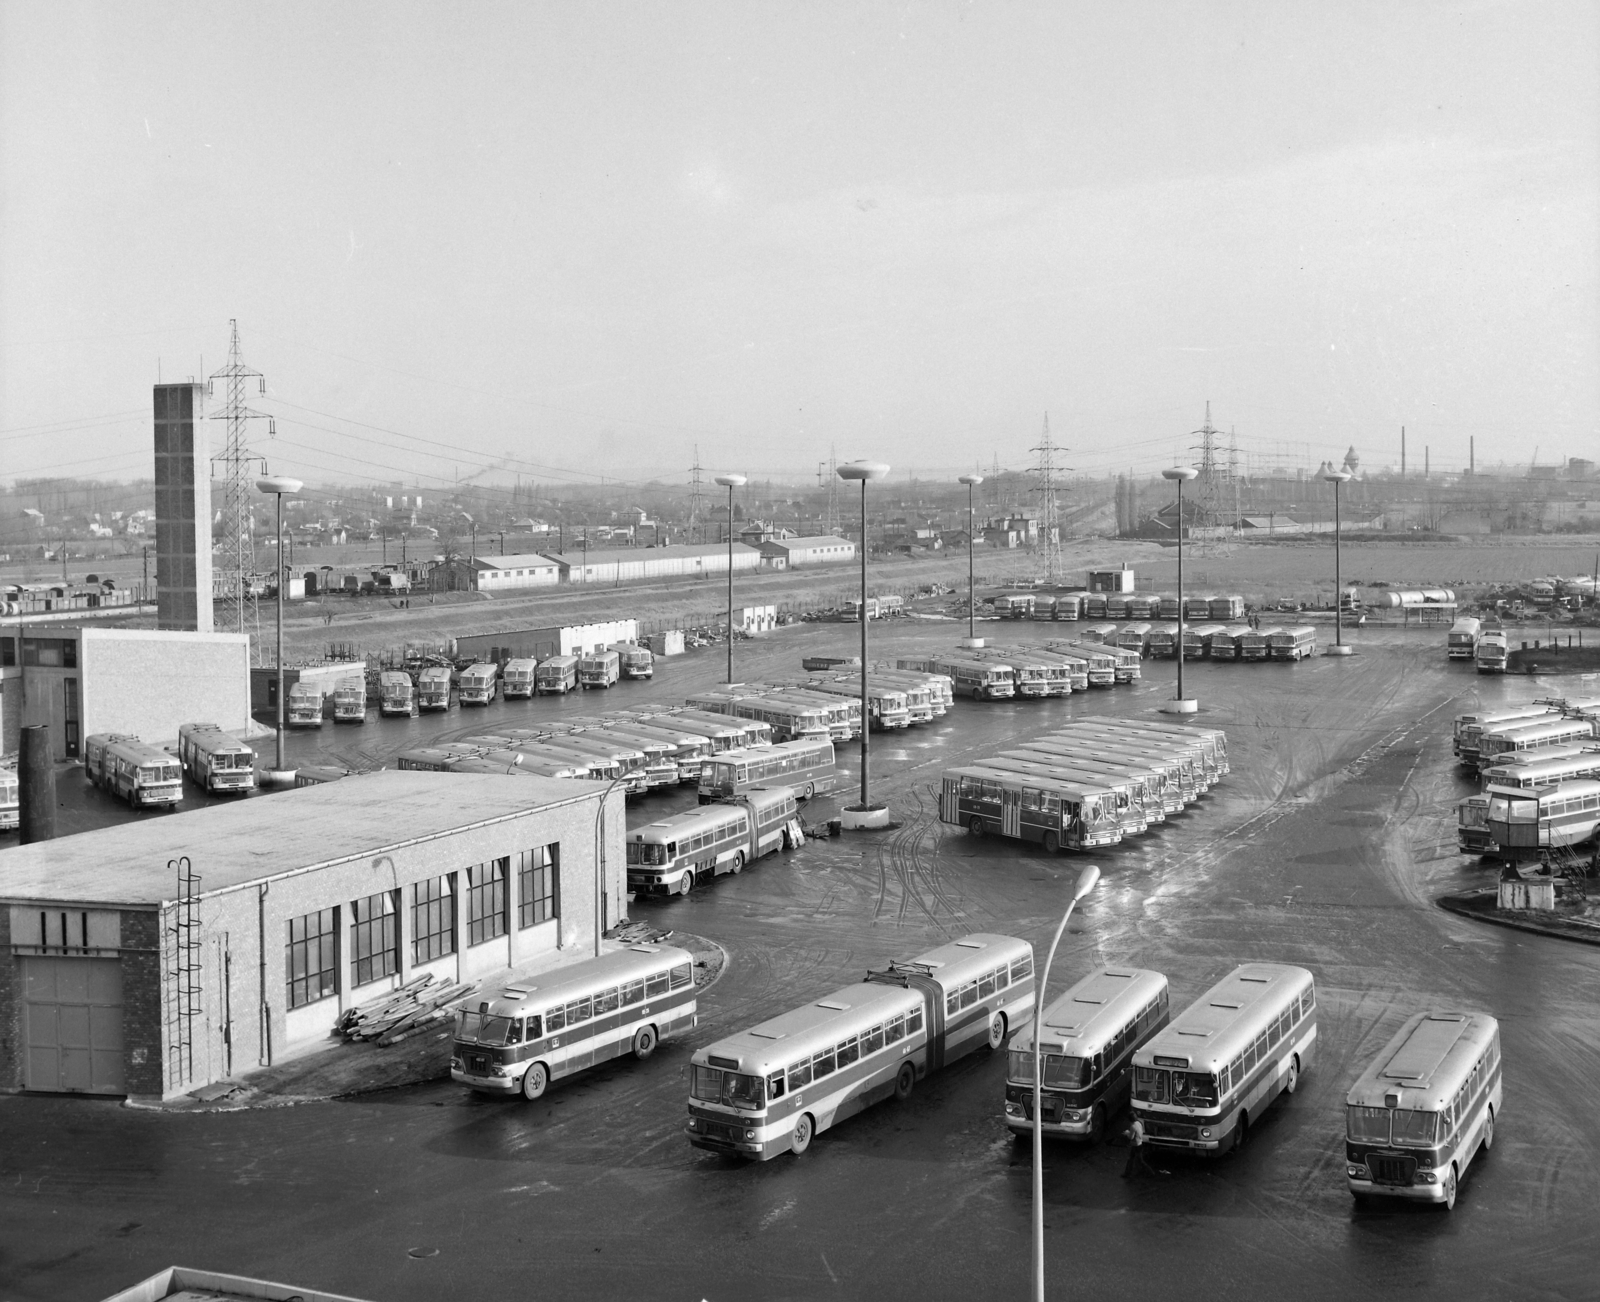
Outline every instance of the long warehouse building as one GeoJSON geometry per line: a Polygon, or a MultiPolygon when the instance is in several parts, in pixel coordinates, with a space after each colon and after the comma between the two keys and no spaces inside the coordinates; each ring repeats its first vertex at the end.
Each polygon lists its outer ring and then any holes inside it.
{"type": "Polygon", "coordinates": [[[604,930],[625,916],[625,806],[605,784],[504,775],[384,771],[173,816],[148,816],[120,826],[14,848],[0,854],[0,1088],[173,1098],[330,1041],[338,1015],[427,973],[443,983],[492,978],[511,968],[549,965],[594,955],[604,930]]]}

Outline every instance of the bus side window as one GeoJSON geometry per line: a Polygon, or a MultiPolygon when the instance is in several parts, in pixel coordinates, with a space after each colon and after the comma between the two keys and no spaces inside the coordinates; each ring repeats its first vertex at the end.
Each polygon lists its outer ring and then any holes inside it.
{"type": "Polygon", "coordinates": [[[679,989],[691,985],[693,981],[693,971],[692,964],[684,963],[673,967],[670,971],[670,984],[672,989],[679,989]]]}
{"type": "Polygon", "coordinates": [[[588,996],[581,999],[572,1001],[567,1004],[565,1009],[568,1026],[589,1020],[591,1016],[591,1004],[588,996]]]}
{"type": "Polygon", "coordinates": [[[915,1034],[922,1031],[924,1017],[923,1008],[919,1006],[905,1015],[906,1034],[915,1034]]]}
{"type": "Polygon", "coordinates": [[[884,1047],[884,1027],[880,1025],[872,1028],[861,1035],[861,1051],[864,1056],[877,1052],[884,1047]]]}
{"type": "Polygon", "coordinates": [[[814,1079],[820,1079],[833,1073],[836,1069],[835,1050],[831,1048],[818,1054],[813,1058],[812,1067],[814,1079]]]}
{"type": "Polygon", "coordinates": [[[976,1003],[979,998],[979,989],[977,981],[964,986],[960,992],[960,1006],[964,1009],[976,1003]]]}
{"type": "Polygon", "coordinates": [[[991,972],[984,975],[978,983],[978,998],[986,998],[995,993],[996,985],[995,973],[991,972]]]}
{"type": "Polygon", "coordinates": [[[905,1034],[905,1022],[903,1017],[897,1017],[885,1023],[884,1028],[885,1043],[892,1044],[904,1038],[905,1034]]]}
{"type": "Polygon", "coordinates": [[[645,992],[647,997],[654,997],[668,992],[670,983],[667,973],[663,972],[650,975],[647,979],[645,992]]]}
{"type": "Polygon", "coordinates": [[[952,991],[947,995],[946,1004],[946,1016],[955,1014],[959,1008],[960,991],[952,991]]]}
{"type": "Polygon", "coordinates": [[[637,979],[626,983],[621,988],[621,1001],[624,1007],[644,1002],[645,996],[645,984],[643,979],[637,979]]]}
{"type": "Polygon", "coordinates": [[[788,1086],[791,1091],[799,1089],[811,1082],[812,1078],[811,1062],[807,1060],[791,1067],[788,1071],[788,1086]]]}
{"type": "Polygon", "coordinates": [[[545,1015],[545,1028],[547,1033],[551,1034],[563,1030],[566,1024],[565,1011],[564,1007],[555,1007],[548,1010],[545,1015]]]}
{"type": "Polygon", "coordinates": [[[1031,955],[1016,959],[1011,965],[1011,977],[1013,981],[1019,981],[1031,975],[1032,971],[1032,960],[1031,955]]]}
{"type": "Polygon", "coordinates": [[[531,1015],[526,1018],[524,1037],[525,1041],[530,1042],[540,1039],[543,1035],[542,1020],[539,1015],[531,1015]]]}
{"type": "Polygon", "coordinates": [[[594,1015],[597,1017],[607,1013],[615,1012],[619,1006],[619,992],[615,987],[595,994],[593,1002],[594,1015]]]}
{"type": "Polygon", "coordinates": [[[785,1075],[781,1071],[767,1077],[767,1094],[769,1101],[775,1100],[782,1097],[785,1091],[785,1075]]]}
{"type": "Polygon", "coordinates": [[[857,1061],[860,1055],[859,1041],[857,1037],[851,1037],[837,1046],[837,1063],[840,1070],[846,1066],[857,1061]]]}

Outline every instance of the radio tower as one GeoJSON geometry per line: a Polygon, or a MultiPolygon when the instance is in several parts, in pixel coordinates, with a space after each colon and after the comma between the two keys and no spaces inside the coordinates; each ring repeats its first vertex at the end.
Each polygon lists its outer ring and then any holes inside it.
{"type": "Polygon", "coordinates": [[[696,530],[705,516],[705,497],[703,488],[702,473],[703,468],[699,462],[698,445],[695,445],[695,462],[691,470],[691,491],[689,508],[688,531],[689,541],[694,542],[696,535],[696,530]]]}
{"type": "MultiPolygon", "coordinates": [[[[236,320],[230,320],[231,336],[228,365],[208,378],[208,395],[214,396],[217,380],[226,382],[226,403],[216,417],[226,422],[226,445],[221,459],[224,488],[222,543],[214,569],[216,590],[214,626],[220,631],[259,634],[258,612],[250,581],[255,569],[251,509],[251,464],[262,459],[249,454],[247,421],[265,418],[269,424],[269,437],[275,437],[275,426],[270,416],[247,408],[245,401],[246,382],[255,380],[258,393],[264,393],[264,376],[243,364],[236,320]]],[[[275,560],[281,581],[281,560],[275,560]]]]}
{"type": "Polygon", "coordinates": [[[1064,453],[1067,449],[1053,444],[1046,412],[1041,443],[1029,450],[1039,454],[1039,462],[1031,469],[1038,478],[1032,490],[1039,495],[1041,540],[1044,551],[1047,581],[1052,585],[1059,583],[1062,577],[1060,537],[1060,520],[1057,498],[1058,485],[1057,474],[1069,468],[1055,464],[1055,457],[1058,452],[1064,453]]]}
{"type": "Polygon", "coordinates": [[[1225,473],[1218,455],[1217,438],[1220,432],[1211,426],[1209,402],[1207,400],[1203,427],[1191,433],[1202,441],[1190,449],[1199,453],[1198,475],[1193,488],[1196,517],[1202,525],[1215,526],[1223,512],[1222,503],[1225,473]]]}

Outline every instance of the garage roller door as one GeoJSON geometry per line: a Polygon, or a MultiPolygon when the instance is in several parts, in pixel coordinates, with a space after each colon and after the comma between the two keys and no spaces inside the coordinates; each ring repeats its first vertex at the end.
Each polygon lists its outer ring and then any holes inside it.
{"type": "Polygon", "coordinates": [[[123,1000],[121,964],[115,959],[24,957],[22,961],[26,1055],[25,1087],[31,1090],[125,1094],[123,1046],[123,1000]]]}

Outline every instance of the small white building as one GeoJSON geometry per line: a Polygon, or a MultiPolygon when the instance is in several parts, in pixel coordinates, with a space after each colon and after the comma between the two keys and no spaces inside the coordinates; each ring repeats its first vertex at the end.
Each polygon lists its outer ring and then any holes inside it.
{"type": "Polygon", "coordinates": [[[555,561],[537,552],[502,556],[477,556],[472,563],[475,569],[475,585],[477,590],[490,593],[537,587],[555,586],[560,580],[560,567],[555,561]]]}
{"type": "Polygon", "coordinates": [[[788,568],[850,562],[856,558],[856,545],[850,541],[834,536],[812,536],[791,538],[774,538],[760,544],[762,555],[781,562],[783,568],[788,568]]]}
{"type": "MultiPolygon", "coordinates": [[[[726,575],[729,569],[729,550],[726,544],[708,544],[616,549],[593,549],[549,554],[549,558],[560,566],[562,582],[572,584],[616,584],[674,578],[699,578],[726,575]]],[[[735,572],[756,571],[761,565],[761,551],[736,541],[732,548],[732,567],[735,572]]]]}
{"type": "Polygon", "coordinates": [[[502,664],[511,658],[531,658],[543,660],[555,655],[584,654],[620,642],[635,643],[639,642],[639,624],[636,618],[566,626],[531,627],[462,636],[455,640],[456,654],[502,664]]]}

